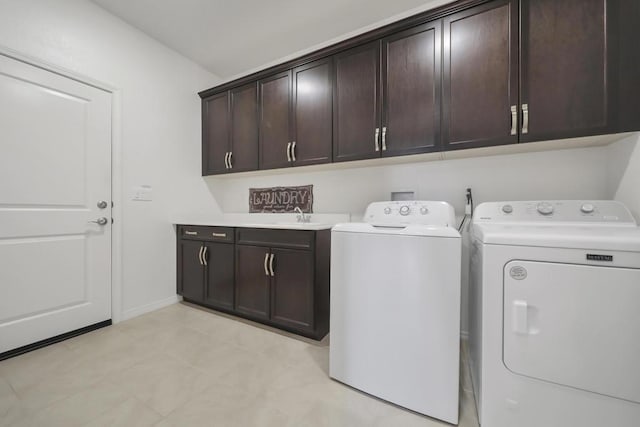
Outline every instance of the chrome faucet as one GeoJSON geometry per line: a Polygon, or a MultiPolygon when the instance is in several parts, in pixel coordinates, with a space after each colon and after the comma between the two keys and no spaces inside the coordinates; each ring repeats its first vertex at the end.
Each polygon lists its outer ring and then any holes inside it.
{"type": "Polygon", "coordinates": [[[305,214],[299,207],[295,207],[293,211],[298,213],[297,218],[297,222],[302,223],[309,223],[310,221],[310,216],[305,214]]]}

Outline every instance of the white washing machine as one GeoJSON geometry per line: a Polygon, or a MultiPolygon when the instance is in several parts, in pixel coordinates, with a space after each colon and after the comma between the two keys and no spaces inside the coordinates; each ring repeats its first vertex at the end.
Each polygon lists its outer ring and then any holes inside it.
{"type": "Polygon", "coordinates": [[[408,202],[379,202],[368,205],[363,223],[337,224],[332,231],[331,254],[330,354],[330,377],[372,395],[423,414],[456,424],[458,420],[460,301],[461,240],[456,227],[453,207],[444,202],[412,201],[408,202]]]}
{"type": "Polygon", "coordinates": [[[470,336],[470,363],[481,427],[636,427],[640,425],[640,258],[640,231],[626,206],[614,201],[487,202],[477,207],[473,217],[470,282],[471,331],[470,336]]]}

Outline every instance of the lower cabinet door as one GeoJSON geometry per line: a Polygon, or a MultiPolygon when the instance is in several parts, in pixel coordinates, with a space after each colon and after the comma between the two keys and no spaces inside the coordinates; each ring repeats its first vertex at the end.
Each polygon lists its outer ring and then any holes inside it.
{"type": "Polygon", "coordinates": [[[234,245],[227,243],[207,243],[205,246],[206,271],[206,275],[204,287],[204,299],[205,303],[213,306],[230,310],[234,309],[234,245]]]}
{"type": "Polygon", "coordinates": [[[255,318],[268,319],[269,315],[270,281],[270,250],[266,247],[262,247],[239,244],[235,246],[236,256],[236,263],[235,270],[236,274],[235,305],[235,309],[238,313],[242,313],[255,318]]]}
{"type": "Polygon", "coordinates": [[[281,249],[271,249],[274,256],[272,286],[271,311],[271,320],[281,325],[302,330],[313,330],[314,326],[313,312],[314,302],[313,296],[314,284],[314,263],[313,253],[308,251],[281,249]]]}
{"type": "Polygon", "coordinates": [[[179,274],[178,281],[178,292],[183,298],[197,302],[203,302],[204,280],[204,266],[201,261],[201,256],[204,244],[200,241],[184,240],[180,240],[178,250],[178,270],[179,274]]]}

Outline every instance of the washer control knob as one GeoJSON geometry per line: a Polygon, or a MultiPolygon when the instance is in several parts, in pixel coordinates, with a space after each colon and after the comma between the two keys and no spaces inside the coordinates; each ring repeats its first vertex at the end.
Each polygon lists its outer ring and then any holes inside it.
{"type": "Polygon", "coordinates": [[[502,206],[502,211],[506,214],[511,214],[513,212],[513,208],[512,205],[507,204],[507,205],[502,206]]]}
{"type": "Polygon", "coordinates": [[[590,214],[594,212],[595,208],[596,207],[592,204],[590,203],[586,203],[581,206],[581,212],[586,214],[590,214]]]}
{"type": "Polygon", "coordinates": [[[427,207],[423,206],[420,208],[420,212],[422,215],[426,215],[429,212],[427,207]]]}
{"type": "Polygon", "coordinates": [[[554,212],[554,208],[552,204],[546,202],[542,202],[537,205],[537,211],[542,215],[549,215],[553,213],[554,212]]]}
{"type": "Polygon", "coordinates": [[[402,207],[401,205],[399,212],[402,216],[406,216],[409,215],[410,211],[410,209],[408,205],[403,205],[402,207]]]}
{"type": "Polygon", "coordinates": [[[391,213],[391,208],[389,207],[385,207],[384,209],[384,213],[388,215],[391,213]]]}

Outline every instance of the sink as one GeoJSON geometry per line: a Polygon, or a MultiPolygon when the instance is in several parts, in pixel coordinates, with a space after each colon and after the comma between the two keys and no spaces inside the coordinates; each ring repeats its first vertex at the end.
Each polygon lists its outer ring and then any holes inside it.
{"type": "Polygon", "coordinates": [[[295,222],[278,222],[272,225],[278,228],[306,229],[331,228],[331,225],[329,224],[317,222],[309,222],[305,223],[295,222]]]}
{"type": "Polygon", "coordinates": [[[306,223],[298,222],[278,222],[274,223],[277,225],[288,226],[300,227],[309,226],[319,226],[326,225],[325,223],[315,222],[304,222],[306,223]]]}
{"type": "Polygon", "coordinates": [[[251,223],[243,224],[243,226],[248,227],[265,228],[288,229],[300,229],[317,230],[326,228],[330,228],[333,226],[327,223],[315,222],[302,223],[298,222],[277,222],[273,223],[251,223]]]}

